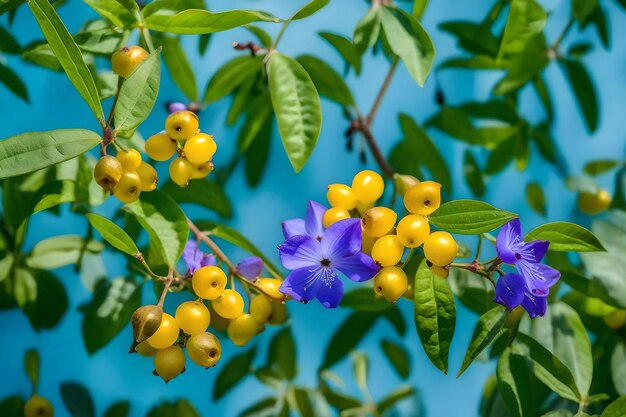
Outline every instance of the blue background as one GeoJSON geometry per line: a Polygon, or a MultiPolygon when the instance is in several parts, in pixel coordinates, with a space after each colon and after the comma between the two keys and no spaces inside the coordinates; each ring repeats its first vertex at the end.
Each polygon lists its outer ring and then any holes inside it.
{"type": "MultiPolygon", "coordinates": [[[[143,416],[152,405],[164,399],[188,398],[205,415],[233,415],[271,392],[250,377],[222,401],[211,402],[210,395],[217,370],[206,371],[190,365],[187,374],[166,385],[151,375],[152,361],[126,354],[131,330],[126,328],[113,342],[90,358],[86,352],[80,334],[81,317],[76,308],[92,296],[70,267],[56,270],[68,293],[71,305],[57,329],[34,333],[25,317],[17,310],[0,313],[0,398],[10,394],[28,395],[30,387],[22,368],[22,354],[28,348],[37,347],[43,359],[41,393],[52,400],[59,416],[67,415],[59,396],[59,382],[78,381],[88,386],[94,396],[99,415],[116,400],[132,399],[131,416],[143,416]]],[[[303,215],[308,199],[323,202],[327,183],[349,183],[355,172],[363,168],[355,154],[346,153],[343,136],[346,124],[337,105],[323,101],[324,121],[319,143],[305,169],[295,176],[275,134],[272,144],[273,151],[261,186],[253,190],[247,188],[242,170],[238,170],[226,188],[235,208],[235,216],[228,222],[273,256],[282,238],[279,221],[303,215]]],[[[600,127],[592,138],[587,134],[569,88],[557,66],[552,64],[546,73],[557,109],[554,132],[572,172],[577,174],[586,160],[617,157],[624,154],[624,106],[626,51],[617,40],[626,38],[624,11],[607,1],[613,50],[609,53],[602,49],[592,28],[579,35],[572,30],[564,46],[577,39],[591,40],[596,47],[586,61],[598,88],[602,105],[600,127]]],[[[0,138],[28,131],[78,127],[98,130],[91,114],[65,76],[26,64],[11,56],[7,63],[27,81],[32,104],[26,105],[0,86],[0,138]]],[[[451,71],[431,75],[424,89],[418,87],[401,65],[393,81],[372,129],[386,152],[401,137],[396,114],[405,112],[422,122],[437,110],[433,99],[437,80],[450,104],[488,97],[491,86],[501,76],[497,71],[476,76],[473,72],[451,71]]],[[[484,379],[494,371],[494,363],[476,363],[458,380],[452,375],[443,375],[429,363],[412,328],[411,304],[399,303],[409,326],[404,342],[414,357],[410,382],[420,390],[429,417],[476,416],[484,379]]],[[[531,178],[542,184],[548,198],[548,220],[573,220],[586,224],[589,220],[573,210],[575,195],[565,190],[561,179],[550,166],[534,153],[528,171],[520,173],[511,168],[491,179],[485,200],[499,207],[520,213],[526,231],[545,220],[530,211],[524,198],[524,187],[531,178]]],[[[368,8],[366,1],[335,1],[311,18],[291,24],[278,49],[287,54],[311,53],[330,62],[338,71],[344,67],[339,56],[315,32],[330,31],[350,36],[353,27],[368,8]]],[[[349,312],[325,310],[314,302],[306,306],[289,304],[297,342],[301,384],[314,387],[327,340],[349,312]]],[[[422,20],[437,47],[437,63],[459,52],[452,38],[436,28],[439,22],[456,19],[481,20],[492,1],[445,0],[432,2],[422,20]]],[[[240,29],[213,35],[207,55],[198,57],[195,36],[184,40],[202,89],[220,64],[237,54],[230,46],[231,42],[253,40],[248,32],[240,29]]],[[[378,344],[382,336],[398,341],[398,337],[386,321],[380,321],[359,348],[367,352],[371,361],[370,389],[377,400],[402,383],[384,360],[378,344]]],[[[379,56],[364,58],[362,77],[356,78],[352,71],[347,79],[363,112],[370,108],[389,64],[379,56]]],[[[225,163],[234,152],[237,128],[224,128],[228,99],[210,106],[201,116],[201,130],[215,134],[219,147],[216,164],[225,163]]],[[[50,236],[85,233],[85,221],[64,211],[61,219],[46,213],[36,214],[31,223],[26,248],[50,236]]],[[[433,138],[454,171],[454,198],[472,197],[462,178],[463,145],[432,131],[433,138]]],[[[259,8],[285,18],[306,2],[299,0],[249,1],[210,1],[211,9],[259,8]]],[[[451,373],[457,372],[477,317],[459,305],[457,330],[452,347],[451,373]]],[[[146,136],[161,130],[165,117],[164,102],[183,98],[166,74],[163,80],[156,109],[140,130],[146,136]]],[[[547,28],[549,41],[553,41],[566,23],[570,13],[568,1],[550,0],[541,3],[552,12],[547,28]]],[[[27,7],[21,8],[11,29],[23,45],[42,36],[27,7]]],[[[71,31],[76,31],[80,23],[96,14],[79,1],[71,1],[59,11],[71,31]]],[[[543,111],[533,91],[523,91],[523,110],[534,123],[543,119],[543,111]]],[[[111,278],[124,273],[122,258],[112,252],[105,257],[107,273],[111,278]]],[[[350,382],[351,365],[345,360],[335,369],[350,382]]],[[[191,218],[213,218],[211,213],[186,207],[191,218]]],[[[238,348],[224,340],[224,363],[238,348]]],[[[110,215],[116,207],[112,198],[99,211],[110,215]]],[[[172,312],[181,298],[168,297],[167,309],[172,312]]],[[[227,250],[234,260],[245,255],[232,248],[227,250]]],[[[259,338],[259,345],[266,346],[271,330],[259,338]]],[[[267,24],[262,26],[275,35],[280,27],[267,24]]],[[[146,289],[143,300],[150,303],[154,293],[146,289]]],[[[604,176],[600,181],[612,190],[611,178],[604,176]]],[[[487,152],[475,149],[483,163],[487,152]]],[[[349,392],[358,395],[353,383],[349,382],[349,392]]],[[[376,169],[372,157],[366,167],[376,169]]],[[[6,16],[0,22],[6,26],[6,16]]]]}

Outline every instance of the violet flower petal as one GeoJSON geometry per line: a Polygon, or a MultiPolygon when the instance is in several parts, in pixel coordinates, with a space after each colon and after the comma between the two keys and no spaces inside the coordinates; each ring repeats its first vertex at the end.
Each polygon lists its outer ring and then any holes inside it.
{"type": "Polygon", "coordinates": [[[516,266],[518,270],[523,277],[527,287],[531,292],[536,293],[537,291],[544,292],[553,286],[560,279],[560,272],[557,270],[547,265],[529,262],[525,260],[519,260],[516,266]]]}
{"type": "Polygon", "coordinates": [[[499,278],[496,284],[495,293],[495,302],[504,306],[510,311],[521,304],[525,296],[526,287],[524,278],[520,275],[515,273],[509,273],[499,278]]]}
{"type": "Polygon", "coordinates": [[[307,234],[305,226],[305,220],[298,218],[292,219],[282,222],[282,227],[284,238],[288,239],[294,236],[307,234]]]}
{"type": "Polygon", "coordinates": [[[524,298],[521,304],[523,308],[527,311],[531,319],[540,316],[544,316],[547,310],[547,296],[534,296],[527,294],[524,298]]]}
{"type": "Polygon", "coordinates": [[[307,302],[316,297],[319,288],[324,285],[319,277],[318,270],[313,270],[309,267],[293,270],[284,280],[279,288],[282,293],[289,295],[295,300],[301,302],[307,302]]]}
{"type": "Polygon", "coordinates": [[[317,291],[316,297],[322,305],[326,308],[336,308],[339,304],[343,296],[344,290],[343,282],[340,279],[336,278],[332,282],[327,284],[323,283],[319,287],[317,291]]]}
{"type": "Polygon", "coordinates": [[[548,251],[549,243],[548,241],[533,241],[525,243],[519,245],[515,248],[515,252],[520,255],[523,260],[530,262],[536,263],[540,262],[548,251]]]}
{"type": "Polygon", "coordinates": [[[198,268],[202,266],[201,263],[203,257],[203,253],[198,249],[198,243],[194,240],[188,240],[186,244],[182,255],[184,262],[185,262],[190,273],[194,273],[198,268]]]}
{"type": "Polygon", "coordinates": [[[505,263],[512,264],[516,263],[518,259],[515,252],[514,247],[523,241],[521,234],[521,225],[519,219],[516,218],[505,224],[501,229],[497,237],[496,243],[496,247],[498,255],[505,263]]]}
{"type": "Polygon", "coordinates": [[[262,274],[264,264],[261,258],[255,257],[249,257],[242,260],[236,265],[236,269],[240,275],[250,281],[254,280],[262,274]]]}
{"type": "Polygon", "coordinates": [[[314,201],[309,201],[306,212],[305,225],[306,233],[315,238],[321,238],[324,231],[323,224],[323,216],[327,209],[326,207],[314,201]]]}
{"type": "Polygon", "coordinates": [[[325,258],[335,262],[341,258],[352,256],[361,250],[362,244],[362,236],[361,223],[360,219],[345,219],[337,222],[330,226],[324,233],[321,243],[321,247],[322,253],[325,258]]]}
{"type": "Polygon", "coordinates": [[[361,252],[359,252],[354,255],[338,259],[333,262],[333,266],[353,281],[360,282],[366,281],[374,277],[378,273],[380,268],[370,256],[361,252]]]}
{"type": "Polygon", "coordinates": [[[314,269],[319,266],[322,259],[320,242],[308,235],[298,235],[288,239],[278,247],[281,261],[285,268],[292,270],[303,268],[314,269]]]}

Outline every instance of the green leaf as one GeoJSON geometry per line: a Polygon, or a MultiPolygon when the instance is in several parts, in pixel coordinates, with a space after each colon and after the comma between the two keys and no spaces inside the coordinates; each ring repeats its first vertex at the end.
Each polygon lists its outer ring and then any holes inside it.
{"type": "Polygon", "coordinates": [[[592,176],[596,176],[601,175],[621,165],[619,161],[613,160],[595,160],[586,163],[583,168],[583,171],[587,174],[592,176]]]}
{"type": "Polygon", "coordinates": [[[381,347],[387,358],[395,370],[402,379],[407,379],[411,370],[411,364],[410,355],[404,347],[389,340],[383,339],[381,342],[381,347]]]}
{"type": "Polygon", "coordinates": [[[241,152],[245,152],[256,139],[263,128],[267,128],[267,124],[273,122],[270,97],[268,93],[265,93],[254,98],[250,104],[250,109],[248,112],[245,120],[239,131],[239,136],[237,140],[237,145],[240,151],[241,152]]]}
{"type": "Polygon", "coordinates": [[[104,414],[104,417],[128,417],[130,409],[130,403],[127,401],[121,401],[114,404],[108,408],[104,414]]]}
{"type": "Polygon", "coordinates": [[[528,40],[533,36],[542,32],[546,22],[547,15],[542,6],[533,0],[512,0],[498,54],[498,62],[507,55],[522,52],[528,40]]]}
{"type": "Polygon", "coordinates": [[[21,268],[17,268],[15,272],[13,284],[13,293],[15,300],[29,320],[35,330],[48,329],[56,326],[68,307],[68,301],[65,289],[59,280],[53,275],[46,271],[21,268]]]}
{"type": "Polygon", "coordinates": [[[0,52],[3,52],[7,54],[11,54],[16,55],[20,53],[22,49],[20,45],[10,32],[5,29],[0,25],[0,52]]]}
{"type": "Polygon", "coordinates": [[[378,403],[378,411],[382,413],[392,408],[396,404],[400,401],[409,397],[415,394],[415,388],[410,386],[405,386],[399,388],[395,390],[378,403]]]}
{"type": "Polygon", "coordinates": [[[312,0],[296,12],[289,20],[294,21],[292,20],[297,20],[305,18],[310,16],[314,14],[329,3],[330,0],[312,0]]]}
{"type": "Polygon", "coordinates": [[[249,147],[245,157],[245,171],[247,183],[251,187],[256,187],[261,181],[269,159],[270,151],[272,140],[273,122],[273,118],[268,117],[249,147]]]}
{"type": "Polygon", "coordinates": [[[175,402],[164,402],[157,406],[152,408],[146,417],[174,417],[172,416],[181,417],[201,417],[197,410],[186,400],[178,400],[175,402]]]}
{"type": "Polygon", "coordinates": [[[72,417],[95,417],[95,410],[92,398],[88,390],[82,384],[71,382],[67,382],[60,385],[61,396],[66,407],[69,413],[72,417]]]}
{"type": "Polygon", "coordinates": [[[371,312],[354,312],[346,319],[334,333],[330,341],[327,346],[322,364],[320,369],[327,369],[345,357],[350,351],[354,349],[366,334],[373,326],[379,316],[371,312]]]}
{"type": "Polygon", "coordinates": [[[464,174],[465,180],[472,192],[475,196],[482,197],[486,191],[486,187],[484,177],[477,162],[469,149],[467,149],[465,153],[464,160],[464,174]]]}
{"type": "Polygon", "coordinates": [[[257,26],[253,25],[246,25],[245,28],[246,29],[256,36],[256,37],[263,46],[267,48],[271,47],[272,41],[272,37],[264,30],[257,26]]]}
{"type": "Polygon", "coordinates": [[[579,107],[583,114],[586,126],[589,133],[594,133],[598,126],[599,112],[599,107],[596,89],[586,68],[579,60],[571,60],[562,58],[558,61],[573,91],[579,107]]]}
{"type": "Polygon", "coordinates": [[[526,198],[531,208],[537,213],[545,217],[546,215],[546,203],[545,196],[541,187],[537,182],[529,182],[526,187],[526,198]]]}
{"type": "Polygon", "coordinates": [[[601,415],[601,417],[619,417],[623,416],[626,412],[626,395],[619,398],[608,405],[601,415]]]}
{"type": "Polygon", "coordinates": [[[147,28],[152,30],[176,34],[206,34],[224,31],[255,22],[280,22],[281,20],[270,14],[262,11],[238,10],[234,10],[219,12],[212,12],[196,9],[184,10],[174,15],[153,14],[145,17],[145,24],[147,28]]]}
{"type": "Polygon", "coordinates": [[[227,196],[219,185],[209,180],[195,181],[190,181],[186,188],[181,188],[169,179],[164,185],[161,190],[179,203],[187,203],[199,205],[215,212],[224,217],[228,217],[232,216],[232,206],[227,196]]]}
{"type": "Polygon", "coordinates": [[[417,19],[421,18],[429,2],[429,0],[414,0],[413,5],[412,13],[417,19]]]}
{"type": "Polygon", "coordinates": [[[482,315],[488,311],[493,307],[494,293],[494,287],[485,279],[480,279],[474,274],[467,270],[456,268],[451,268],[448,280],[452,290],[459,301],[465,306],[472,311],[482,315]]]}
{"type": "Polygon", "coordinates": [[[112,22],[115,26],[129,28],[137,23],[137,17],[139,14],[139,7],[135,1],[125,0],[85,0],[85,3],[95,10],[99,15],[112,22]]]}
{"type": "Polygon", "coordinates": [[[250,373],[252,364],[256,353],[254,348],[232,357],[229,362],[224,365],[217,377],[213,390],[212,397],[214,401],[220,399],[245,378],[250,373]]]}
{"type": "Polygon", "coordinates": [[[550,242],[550,251],[565,252],[571,251],[576,252],[584,252],[605,251],[605,249],[600,241],[588,230],[576,224],[567,222],[552,222],[540,226],[529,232],[525,238],[526,241],[542,240],[546,240],[550,242]]]}
{"type": "Polygon", "coordinates": [[[160,67],[160,48],[148,56],[131,74],[123,83],[120,89],[118,102],[115,108],[115,126],[122,137],[130,137],[139,126],[150,114],[156,101],[159,89],[161,72],[160,67]]]}
{"type": "Polygon", "coordinates": [[[109,244],[120,251],[132,256],[139,254],[139,251],[135,243],[129,235],[121,228],[111,221],[104,217],[93,213],[88,213],[86,216],[89,222],[102,236],[109,244]]]}
{"type": "Polygon", "coordinates": [[[297,411],[299,416],[304,417],[316,417],[315,410],[311,401],[310,390],[303,388],[294,388],[291,392],[293,399],[293,403],[295,403],[297,411]]]}
{"type": "Polygon", "coordinates": [[[474,330],[472,337],[464,358],[460,369],[456,378],[460,377],[482,351],[486,348],[500,335],[508,315],[507,310],[500,306],[497,306],[483,314],[479,319],[474,330]]]}
{"type": "Polygon", "coordinates": [[[356,75],[360,74],[362,65],[361,60],[361,56],[356,47],[349,39],[343,36],[329,32],[319,32],[319,35],[333,47],[337,51],[347,64],[354,68],[356,75]]]}
{"type": "Polygon", "coordinates": [[[32,132],[16,135],[0,141],[0,179],[12,177],[32,172],[73,158],[88,151],[100,143],[101,139],[100,135],[92,131],[80,129],[63,129],[44,132],[32,132]]]}
{"type": "Polygon", "coordinates": [[[87,103],[98,120],[102,123],[104,122],[104,115],[100,100],[94,79],[84,60],[79,48],[59,17],[54,8],[47,0],[29,0],[28,4],[49,44],[52,51],[60,63],[71,82],[79,93],[87,103]]]}
{"type": "Polygon", "coordinates": [[[429,218],[429,222],[437,227],[453,233],[464,234],[477,234],[489,232],[518,217],[516,214],[498,209],[484,202],[473,200],[456,200],[442,204],[429,218]]]}
{"type": "Polygon", "coordinates": [[[270,56],[267,66],[269,84],[273,108],[277,118],[280,135],[287,155],[296,173],[303,168],[315,147],[320,133],[322,116],[319,96],[310,77],[301,65],[295,60],[279,53],[274,53],[270,56]]]}
{"type": "Polygon", "coordinates": [[[279,331],[271,340],[268,350],[268,357],[267,361],[268,365],[279,371],[289,380],[293,380],[297,374],[296,353],[295,341],[291,332],[291,328],[288,326],[279,331]]]}
{"type": "Polygon", "coordinates": [[[139,200],[123,207],[125,211],[135,216],[137,220],[148,233],[150,244],[150,250],[156,251],[169,267],[174,267],[178,261],[186,244],[189,233],[189,228],[185,215],[175,201],[165,193],[158,191],[147,193],[142,193],[139,200]]]}
{"type": "Polygon", "coordinates": [[[516,355],[525,356],[531,361],[534,374],[539,379],[553,391],[563,398],[578,402],[582,397],[578,389],[572,373],[565,364],[537,341],[527,335],[519,333],[516,338],[516,343],[513,351],[516,355]]]}
{"type": "Polygon", "coordinates": [[[456,309],[454,297],[447,281],[434,275],[423,260],[416,274],[414,286],[414,312],[416,329],[426,353],[433,364],[447,375],[448,369],[448,356],[451,341],[453,337],[456,323],[456,309]]]}
{"type": "Polygon", "coordinates": [[[25,352],[24,357],[24,368],[27,375],[33,388],[33,392],[36,392],[39,384],[40,366],[40,357],[38,351],[34,349],[30,349],[25,352]]]}
{"type": "Polygon", "coordinates": [[[380,9],[376,7],[371,7],[368,12],[356,25],[353,35],[353,44],[357,51],[361,54],[367,49],[374,46],[378,40],[380,34],[381,24],[381,20],[380,9]]]}
{"type": "Polygon", "coordinates": [[[384,5],[381,9],[382,25],[384,31],[390,47],[394,54],[398,55],[405,65],[411,76],[420,86],[424,86],[427,77],[430,72],[435,56],[435,49],[432,41],[415,16],[409,14],[398,8],[384,5]]]}
{"type": "Polygon", "coordinates": [[[280,402],[279,400],[273,397],[269,397],[261,400],[248,407],[241,412],[237,417],[268,417],[282,415],[278,412],[277,408],[280,402]]]}
{"type": "Polygon", "coordinates": [[[481,56],[496,57],[499,45],[498,40],[492,33],[490,27],[483,24],[466,21],[447,21],[439,24],[439,29],[449,33],[456,37],[458,42],[458,47],[461,48],[474,55],[481,56]]]}
{"type": "Polygon", "coordinates": [[[379,312],[390,308],[390,304],[382,298],[376,298],[371,287],[359,287],[345,293],[341,300],[340,306],[352,309],[357,311],[372,312],[379,312]]]}
{"type": "Polygon", "coordinates": [[[499,67],[495,59],[491,57],[483,55],[479,55],[468,58],[463,57],[461,58],[451,58],[445,61],[438,66],[438,70],[440,71],[444,69],[456,68],[459,69],[498,69],[499,67]]]}
{"type": "Polygon", "coordinates": [[[336,71],[325,62],[320,59],[310,55],[300,55],[297,59],[311,78],[319,94],[343,106],[350,107],[355,106],[355,102],[351,92],[344,80],[336,71]]]}
{"type": "Polygon", "coordinates": [[[503,95],[517,90],[536,77],[544,70],[549,63],[548,50],[544,34],[538,34],[527,40],[526,44],[523,50],[511,57],[506,66],[508,71],[505,77],[499,81],[494,90],[494,95],[503,95]]]}
{"type": "Polygon", "coordinates": [[[574,415],[571,411],[567,410],[555,410],[548,413],[542,415],[542,417],[573,417],[574,415]]]}
{"type": "Polygon", "coordinates": [[[197,102],[199,99],[199,95],[194,72],[182,46],[179,37],[165,36],[160,37],[163,49],[162,55],[169,73],[174,82],[190,102],[197,102]]]}
{"type": "MultiPolygon", "coordinates": [[[[24,417],[24,400],[18,395],[12,395],[14,396],[7,397],[0,400],[0,414],[4,417],[24,417]]],[[[0,11],[2,6],[0,2],[0,11]]]]}
{"type": "Polygon", "coordinates": [[[78,235],[65,235],[52,237],[41,241],[36,244],[30,254],[26,259],[26,263],[30,268],[50,270],[58,268],[67,265],[76,264],[80,258],[82,252],[94,254],[100,253],[105,248],[99,241],[91,240],[85,244],[83,237],[78,235]]]}
{"type": "Polygon", "coordinates": [[[511,348],[507,347],[501,355],[497,364],[497,387],[504,401],[514,417],[529,417],[537,414],[533,412],[532,402],[528,400],[531,395],[531,388],[525,359],[517,355],[512,354],[511,348]]]}
{"type": "Polygon", "coordinates": [[[82,322],[82,336],[88,353],[93,354],[105,346],[127,326],[134,311],[141,306],[141,288],[134,279],[126,278],[116,278],[110,281],[105,279],[98,281],[91,300],[81,308],[84,314],[82,322]]]}
{"type": "Polygon", "coordinates": [[[367,391],[369,367],[368,357],[362,352],[356,351],[351,352],[351,356],[353,363],[353,373],[354,379],[359,389],[363,391],[367,391]]]}
{"type": "Polygon", "coordinates": [[[203,102],[207,104],[217,101],[233,92],[237,88],[245,81],[253,78],[262,68],[263,56],[239,56],[227,62],[217,70],[207,85],[204,95],[203,102]]]}
{"type": "Polygon", "coordinates": [[[611,375],[613,384],[617,393],[621,395],[626,395],[626,343],[619,341],[616,345],[611,355],[611,375]]]}
{"type": "Polygon", "coordinates": [[[581,25],[586,23],[587,20],[590,16],[595,10],[598,6],[598,0],[572,0],[572,15],[581,25]]]}
{"type": "Polygon", "coordinates": [[[18,75],[7,66],[0,62],[0,83],[4,84],[9,90],[22,99],[28,103],[29,101],[27,87],[23,82],[18,75]]]}

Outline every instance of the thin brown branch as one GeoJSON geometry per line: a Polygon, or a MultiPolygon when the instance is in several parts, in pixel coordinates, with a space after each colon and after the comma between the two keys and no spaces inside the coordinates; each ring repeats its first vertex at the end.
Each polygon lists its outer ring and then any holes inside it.
{"type": "Polygon", "coordinates": [[[385,95],[389,87],[395,73],[398,63],[398,59],[399,58],[395,57],[388,71],[381,87],[379,91],[372,107],[366,119],[368,126],[371,126],[380,106],[385,95]]]}
{"type": "Polygon", "coordinates": [[[382,152],[371,130],[371,128],[364,118],[353,120],[353,125],[354,129],[362,133],[369,148],[377,163],[385,176],[393,178],[395,171],[389,163],[382,152]]]}

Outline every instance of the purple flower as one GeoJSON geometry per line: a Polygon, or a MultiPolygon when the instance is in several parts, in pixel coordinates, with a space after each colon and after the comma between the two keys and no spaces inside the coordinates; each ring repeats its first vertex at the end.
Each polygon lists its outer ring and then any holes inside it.
{"type": "Polygon", "coordinates": [[[546,265],[540,263],[547,252],[549,245],[549,241],[540,241],[524,242],[519,219],[514,219],[502,227],[496,242],[496,247],[499,258],[505,263],[514,265],[520,274],[512,273],[501,277],[496,286],[496,296],[495,301],[511,309],[521,305],[528,311],[530,316],[544,315],[547,307],[547,298],[550,288],[560,279],[560,272],[546,265]]]}
{"type": "Polygon", "coordinates": [[[336,308],[343,296],[343,284],[338,275],[340,271],[351,280],[359,282],[371,279],[380,270],[371,257],[361,252],[362,238],[361,223],[359,219],[347,219],[337,222],[318,235],[317,218],[314,212],[321,207],[318,203],[310,202],[307,212],[307,220],[304,227],[308,234],[291,235],[279,248],[281,261],[286,268],[292,271],[282,283],[280,291],[291,296],[296,300],[305,303],[316,297],[325,308],[336,308]],[[316,227],[309,229],[309,224],[316,227]]]}
{"type": "Polygon", "coordinates": [[[211,266],[216,265],[216,260],[213,254],[206,254],[198,249],[198,243],[194,240],[188,240],[182,255],[185,262],[188,268],[188,273],[192,274],[201,267],[206,266],[211,266]]]}
{"type": "Polygon", "coordinates": [[[181,102],[169,102],[166,104],[166,108],[169,114],[174,113],[176,113],[175,112],[187,110],[187,106],[183,103],[181,102]]]}
{"type": "Polygon", "coordinates": [[[263,270],[264,264],[261,258],[255,257],[248,257],[239,262],[236,266],[236,271],[242,276],[248,280],[253,281],[260,276],[263,270]]]}
{"type": "Polygon", "coordinates": [[[321,239],[323,232],[323,216],[327,208],[317,202],[309,201],[306,212],[306,219],[301,219],[297,218],[282,222],[283,234],[286,239],[300,235],[308,235],[318,240],[321,239]]]}

